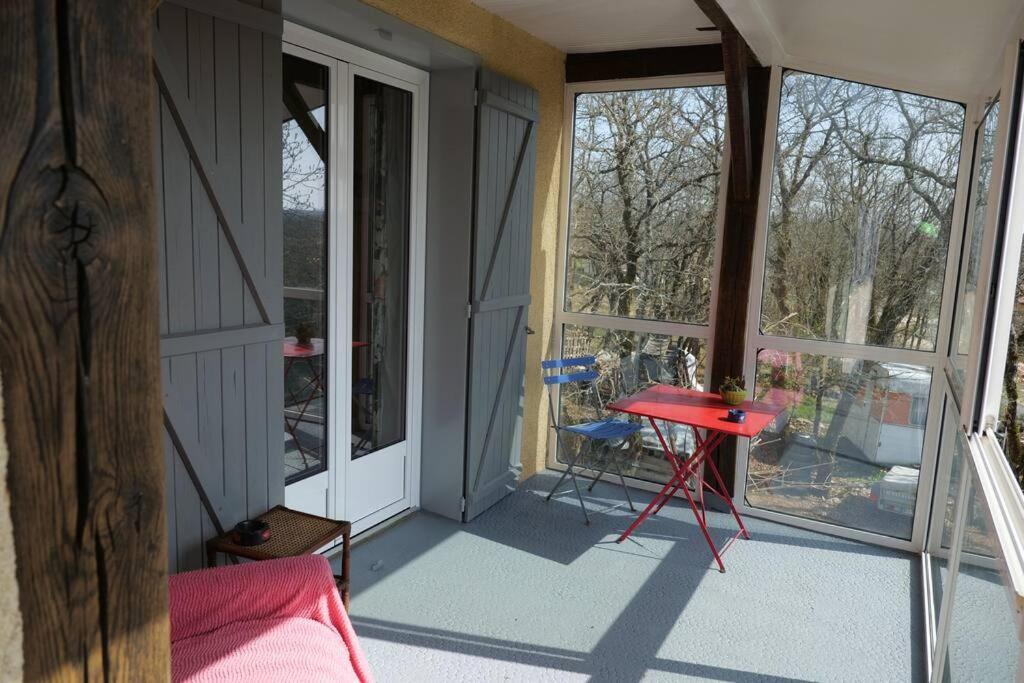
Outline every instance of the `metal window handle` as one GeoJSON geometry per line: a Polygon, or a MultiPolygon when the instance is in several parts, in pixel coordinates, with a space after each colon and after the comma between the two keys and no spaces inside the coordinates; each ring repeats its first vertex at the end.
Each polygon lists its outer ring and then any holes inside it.
{"type": "Polygon", "coordinates": [[[528,326],[525,326],[525,331],[527,335],[531,335],[536,334],[534,330],[528,326]]]}

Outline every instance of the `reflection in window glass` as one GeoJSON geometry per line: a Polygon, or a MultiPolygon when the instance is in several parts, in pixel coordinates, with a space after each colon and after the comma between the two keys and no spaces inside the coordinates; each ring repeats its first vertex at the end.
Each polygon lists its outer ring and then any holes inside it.
{"type": "Polygon", "coordinates": [[[978,283],[981,244],[987,215],[999,108],[998,100],[989,109],[979,129],[974,164],[972,171],[971,206],[966,227],[962,254],[966,254],[966,262],[963,266],[957,302],[957,316],[953,335],[954,352],[950,354],[954,373],[954,382],[962,388],[972,329],[975,299],[978,283]]]}
{"type": "Polygon", "coordinates": [[[354,79],[353,114],[353,211],[352,352],[353,356],[352,421],[352,459],[356,459],[405,439],[407,370],[408,304],[412,137],[412,96],[410,92],[357,75],[354,79]]]}
{"type": "Polygon", "coordinates": [[[955,585],[952,596],[946,665],[943,679],[949,681],[1006,681],[1017,680],[1017,669],[1020,644],[1014,606],[1010,597],[1012,589],[1008,588],[998,568],[1003,563],[997,537],[989,522],[987,514],[983,507],[983,493],[977,480],[972,479],[965,502],[969,505],[967,525],[974,528],[973,540],[965,534],[955,585]],[[996,561],[969,553],[968,542],[991,548],[996,561]]]}
{"type": "Polygon", "coordinates": [[[788,407],[751,445],[746,496],[751,506],[905,539],[911,538],[926,425],[914,423],[912,416],[914,399],[929,396],[932,372],[925,367],[764,349],[757,356],[755,399],[788,407]]]}
{"type": "MultiPolygon", "coordinates": [[[[703,389],[707,349],[704,341],[696,338],[567,325],[563,329],[562,357],[596,356],[599,376],[597,383],[601,408],[589,393],[589,385],[565,385],[560,390],[560,423],[571,424],[593,421],[611,415],[602,407],[617,399],[656,383],[703,389]]],[[[628,452],[623,464],[623,473],[627,476],[662,482],[672,473],[654,429],[647,424],[634,440],[617,446],[628,452]]],[[[693,451],[693,438],[688,429],[680,426],[659,425],[663,435],[674,442],[679,451],[693,451]]],[[[567,433],[566,448],[572,451],[588,443],[567,433]]],[[[589,464],[593,459],[586,454],[580,460],[589,464]]],[[[559,451],[559,458],[564,460],[567,456],[559,451]]]]}
{"type": "Polygon", "coordinates": [[[284,343],[285,475],[288,483],[325,470],[327,465],[326,432],[327,371],[326,332],[327,188],[328,68],[285,53],[283,60],[282,169],[284,321],[286,338],[284,343]]]}
{"type": "Polygon", "coordinates": [[[572,169],[571,212],[566,271],[566,311],[699,324],[708,324],[716,233],[718,192],[725,135],[725,86],[708,86],[580,94],[576,99],[572,169]]]}
{"type": "Polygon", "coordinates": [[[791,70],[783,76],[769,221],[761,321],[764,334],[923,350],[935,350],[939,314],[965,109],[959,104],[791,70]]]}
{"type": "Polygon", "coordinates": [[[1014,305],[1011,321],[1005,365],[1003,371],[998,431],[1000,443],[1019,484],[1024,488],[1024,250],[1020,256],[1013,301],[1014,305]]]}

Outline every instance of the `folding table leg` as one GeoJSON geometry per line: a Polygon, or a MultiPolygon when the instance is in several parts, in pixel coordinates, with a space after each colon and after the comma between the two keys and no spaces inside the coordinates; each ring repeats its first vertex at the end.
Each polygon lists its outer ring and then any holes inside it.
{"type": "Polygon", "coordinates": [[[719,486],[720,496],[726,503],[733,515],[745,539],[750,539],[750,535],[732,501],[727,489],[714,461],[709,458],[705,462],[710,468],[719,486]]]}
{"type": "Polygon", "coordinates": [[[658,437],[666,456],[675,473],[627,529],[615,542],[620,543],[631,535],[635,529],[647,519],[655,508],[663,504],[666,494],[676,483],[681,471],[676,457],[669,448],[654,419],[649,418],[650,423],[658,437]]]}
{"type": "Polygon", "coordinates": [[[707,543],[710,548],[719,567],[719,571],[725,573],[725,568],[717,549],[709,533],[706,523],[700,514],[698,513],[696,504],[688,488],[683,485],[682,489],[690,505],[699,526],[705,538],[707,543]]]}

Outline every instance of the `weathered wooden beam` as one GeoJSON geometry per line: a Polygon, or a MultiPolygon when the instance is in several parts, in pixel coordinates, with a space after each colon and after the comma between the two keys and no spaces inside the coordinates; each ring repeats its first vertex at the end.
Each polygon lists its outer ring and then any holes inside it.
{"type": "MultiPolygon", "coordinates": [[[[716,391],[726,376],[742,376],[746,342],[747,314],[759,196],[755,190],[742,197],[731,184],[727,190],[717,297],[714,303],[716,312],[712,354],[712,369],[710,387],[716,391]]],[[[750,160],[752,169],[761,169],[769,91],[770,69],[766,67],[748,69],[748,82],[751,141],[750,160]]],[[[727,485],[731,488],[735,485],[735,464],[736,444],[734,439],[728,439],[720,446],[716,455],[716,463],[727,485]]],[[[748,388],[752,386],[753,377],[746,377],[748,388]]]]}
{"type": "Polygon", "coordinates": [[[751,159],[751,136],[747,52],[746,43],[738,33],[733,29],[722,33],[723,64],[726,82],[727,113],[730,142],[730,182],[739,199],[747,199],[753,192],[752,184],[753,174],[751,159]]]}
{"type": "Polygon", "coordinates": [[[748,87],[748,68],[761,66],[750,48],[716,0],[694,0],[697,5],[719,30],[722,38],[721,49],[726,86],[730,143],[730,175],[732,188],[740,199],[745,199],[753,193],[753,172],[751,158],[750,108],[748,87]]]}
{"type": "Polygon", "coordinates": [[[0,369],[9,464],[8,476],[24,637],[25,680],[165,680],[170,676],[158,331],[158,301],[152,152],[151,3],[114,0],[9,0],[0,4],[0,253],[0,369]]]}
{"type": "Polygon", "coordinates": [[[325,132],[313,116],[294,82],[290,80],[284,83],[283,99],[285,106],[322,162],[326,165],[327,161],[326,143],[327,137],[325,132]]]}

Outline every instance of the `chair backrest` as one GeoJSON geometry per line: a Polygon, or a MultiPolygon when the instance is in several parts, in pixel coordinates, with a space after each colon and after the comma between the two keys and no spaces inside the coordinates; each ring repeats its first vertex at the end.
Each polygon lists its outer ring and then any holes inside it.
{"type": "MultiPolygon", "coordinates": [[[[571,384],[589,385],[594,411],[599,420],[601,409],[596,380],[600,377],[596,368],[597,360],[595,356],[581,356],[577,357],[545,360],[541,362],[542,375],[544,383],[549,386],[571,384]]],[[[558,427],[559,423],[552,393],[549,389],[548,401],[552,426],[558,427]]]]}
{"type": "Polygon", "coordinates": [[[585,382],[591,382],[599,377],[597,371],[593,369],[596,365],[596,356],[583,356],[581,357],[545,360],[541,362],[544,383],[548,385],[585,382]],[[565,369],[586,368],[585,370],[579,371],[566,372],[565,369]],[[553,369],[557,372],[550,373],[553,369]]]}

